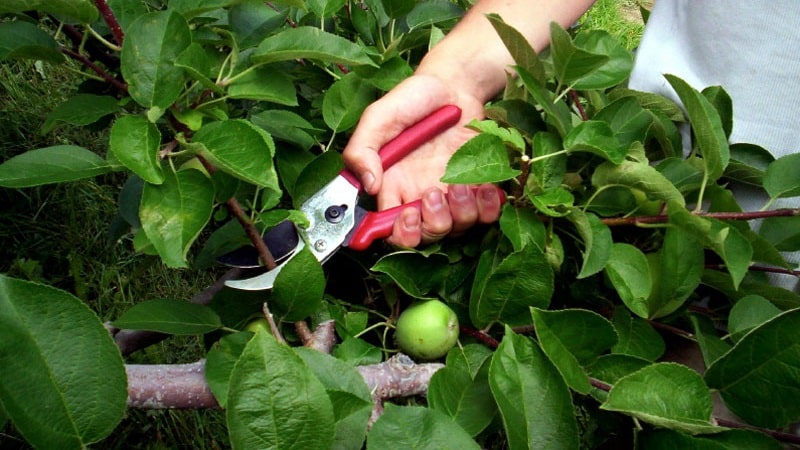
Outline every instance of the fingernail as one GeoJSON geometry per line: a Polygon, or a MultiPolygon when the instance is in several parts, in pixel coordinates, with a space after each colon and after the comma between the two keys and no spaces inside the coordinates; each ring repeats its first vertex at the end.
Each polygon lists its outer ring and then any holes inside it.
{"type": "Polygon", "coordinates": [[[418,229],[420,221],[419,219],[419,215],[414,213],[407,213],[403,215],[402,222],[405,229],[410,231],[414,231],[418,229]]]}
{"type": "Polygon", "coordinates": [[[436,211],[442,208],[444,203],[443,195],[441,191],[437,189],[428,192],[425,197],[426,206],[432,211],[436,211]]]}
{"type": "Polygon", "coordinates": [[[480,194],[483,200],[487,202],[494,202],[498,197],[498,196],[496,188],[484,188],[486,189],[482,189],[480,194]]]}
{"type": "Polygon", "coordinates": [[[360,178],[363,186],[366,191],[370,192],[375,182],[375,177],[372,172],[366,171],[361,174],[360,178]]]}
{"type": "Polygon", "coordinates": [[[467,199],[469,195],[469,188],[465,185],[454,185],[449,188],[449,193],[453,199],[459,201],[463,201],[467,199]]]}

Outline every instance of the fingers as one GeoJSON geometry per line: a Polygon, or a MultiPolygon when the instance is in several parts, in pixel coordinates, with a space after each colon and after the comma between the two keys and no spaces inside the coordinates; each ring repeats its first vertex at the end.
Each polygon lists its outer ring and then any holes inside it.
{"type": "Polygon", "coordinates": [[[498,188],[490,183],[473,188],[462,185],[450,186],[447,194],[437,188],[428,189],[423,193],[421,209],[407,208],[401,212],[394,224],[393,232],[389,242],[395,245],[406,247],[415,247],[422,243],[429,243],[437,241],[448,235],[458,235],[478,223],[485,224],[495,222],[499,217],[502,204],[498,188]]]}

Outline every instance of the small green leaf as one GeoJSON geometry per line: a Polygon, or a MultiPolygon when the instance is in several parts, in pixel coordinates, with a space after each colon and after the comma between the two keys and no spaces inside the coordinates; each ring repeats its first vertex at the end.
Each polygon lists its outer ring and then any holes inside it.
{"type": "Polygon", "coordinates": [[[165,110],[177,99],[183,90],[185,81],[184,71],[175,65],[176,58],[191,44],[191,31],[184,17],[171,11],[160,11],[141,16],[132,23],[127,31],[121,54],[121,70],[132,98],[143,107],[165,110]]]}
{"type": "Polygon", "coordinates": [[[613,243],[611,254],[605,269],[609,279],[624,303],[635,314],[643,318],[649,318],[650,309],[647,300],[650,295],[652,287],[652,280],[646,256],[635,246],[624,243],[613,243]]]}
{"type": "Polygon", "coordinates": [[[226,418],[232,447],[237,448],[274,448],[278,449],[301,448],[330,448],[333,444],[335,419],[333,407],[324,387],[305,362],[288,346],[280,344],[271,336],[259,330],[246,346],[231,372],[229,384],[226,418]]]}
{"type": "Polygon", "coordinates": [[[527,197],[539,212],[550,217],[563,217],[570,214],[574,205],[574,196],[570,191],[562,187],[558,186],[535,194],[528,192],[527,197]]]}
{"type": "Polygon", "coordinates": [[[198,152],[210,162],[230,175],[248,182],[280,192],[277,176],[273,163],[273,158],[275,150],[274,143],[271,138],[266,132],[245,120],[234,119],[232,120],[212,122],[202,127],[193,137],[193,143],[202,145],[198,152]]]}
{"type": "Polygon", "coordinates": [[[62,122],[64,123],[81,126],[88,125],[96,122],[102,118],[118,111],[119,109],[118,101],[114,97],[89,94],[78,94],[71,97],[65,102],[60,104],[52,111],[48,115],[40,131],[44,134],[48,133],[59,126],[62,122]]]}
{"type": "Polygon", "coordinates": [[[744,183],[759,187],[763,186],[763,177],[770,163],[775,160],[774,156],[765,149],[755,144],[740,143],[730,144],[731,159],[727,168],[724,174],[726,178],[733,179],[740,183],[744,183]]]}
{"type": "Polygon", "coordinates": [[[544,222],[539,218],[534,210],[527,208],[517,208],[509,204],[505,204],[502,209],[502,213],[499,222],[502,232],[512,243],[514,251],[519,251],[527,245],[531,243],[543,251],[546,246],[546,233],[544,222]]]}
{"type": "Polygon", "coordinates": [[[593,120],[603,121],[608,123],[617,138],[623,146],[628,147],[636,141],[643,143],[647,140],[647,134],[655,119],[653,115],[647,111],[632,97],[622,97],[616,100],[602,108],[598,113],[593,116],[593,120]]]}
{"type": "Polygon", "coordinates": [[[320,264],[309,248],[305,247],[284,264],[277,276],[272,291],[272,303],[275,307],[275,314],[283,320],[291,322],[304,319],[316,311],[321,306],[326,280],[320,264]]]}
{"type": "Polygon", "coordinates": [[[145,184],[139,212],[139,218],[146,235],[166,264],[171,267],[187,267],[186,256],[191,245],[205,226],[211,216],[214,198],[214,188],[204,174],[197,170],[190,169],[167,173],[163,184],[159,185],[145,184]]]}
{"type": "Polygon", "coordinates": [[[587,51],[577,47],[567,31],[556,22],[551,22],[550,26],[551,42],[550,49],[553,56],[553,62],[556,78],[561,85],[571,85],[586,77],[597,70],[609,61],[608,56],[587,51]]]}
{"type": "Polygon", "coordinates": [[[753,425],[771,428],[779,428],[800,419],[800,380],[797,376],[796,369],[800,355],[800,309],[794,309],[781,314],[749,332],[727,353],[708,368],[705,378],[709,386],[718,390],[723,400],[733,413],[753,425]]]}
{"type": "Polygon", "coordinates": [[[83,448],[108,436],[122,419],[125,412],[127,399],[126,376],[119,350],[97,316],[83,302],[66,292],[47,286],[15,279],[0,275],[0,382],[0,404],[17,429],[30,445],[39,448],[83,448]]]}
{"type": "MultiPolygon", "coordinates": [[[[613,353],[600,356],[594,363],[587,367],[590,376],[600,380],[611,385],[615,384],[619,379],[650,365],[652,361],[627,354],[613,353]]],[[[607,398],[607,393],[603,392],[602,401],[607,398]]]]}
{"type": "Polygon", "coordinates": [[[320,18],[328,18],[332,16],[345,5],[346,0],[308,0],[307,5],[308,9],[320,18]]]}
{"type": "Polygon", "coordinates": [[[463,428],[472,436],[476,436],[483,430],[490,425],[497,413],[497,407],[492,397],[488,381],[488,372],[491,361],[491,353],[486,351],[485,347],[474,344],[454,347],[448,354],[445,367],[437,371],[431,379],[428,389],[427,398],[431,408],[445,413],[463,428]]]}
{"type": "Polygon", "coordinates": [[[503,140],[505,144],[521,153],[525,153],[526,145],[523,136],[517,129],[501,127],[497,122],[490,120],[477,121],[477,119],[473,119],[467,126],[479,132],[493,135],[503,140]]]}
{"type": "Polygon", "coordinates": [[[302,26],[294,28],[288,28],[262,41],[250,58],[254,64],[261,64],[298,59],[310,59],[328,63],[340,63],[354,65],[375,65],[359,45],[337,35],[325,32],[315,27],[302,26]]]}
{"type": "Polygon", "coordinates": [[[728,330],[734,342],[738,342],[747,332],[780,314],[782,311],[763,297],[756,295],[747,295],[737,300],[729,313],[728,322],[728,330]]]}
{"type": "Polygon", "coordinates": [[[613,242],[610,230],[598,217],[593,214],[586,214],[577,209],[573,209],[572,213],[567,217],[573,224],[576,228],[584,244],[584,249],[583,253],[584,259],[580,272],[577,277],[579,279],[585,278],[601,271],[606,265],[611,255],[613,242]]]}
{"type": "Polygon", "coordinates": [[[434,254],[427,257],[419,253],[411,251],[401,251],[392,253],[380,258],[370,270],[386,274],[406,293],[415,298],[430,298],[430,293],[443,283],[448,269],[449,261],[444,255],[434,254]]]}
{"type": "Polygon", "coordinates": [[[65,17],[81,23],[91,23],[98,19],[98,12],[92,0],[4,0],[0,4],[0,13],[15,12],[21,12],[35,10],[45,11],[49,13],[65,17]]]}
{"type": "Polygon", "coordinates": [[[690,314],[689,317],[693,327],[694,334],[700,349],[705,367],[708,367],[730,350],[731,346],[719,336],[719,332],[716,329],[713,322],[710,317],[697,314],[690,314]]]}
{"type": "Polygon", "coordinates": [[[526,72],[530,74],[532,79],[543,85],[546,80],[546,76],[544,66],[528,40],[523,34],[508,24],[498,14],[488,14],[487,17],[509,51],[517,66],[523,68],[526,72]]]}
{"type": "MultiPolygon", "coordinates": [[[[0,24],[0,61],[11,59],[25,59],[42,60],[57,64],[64,61],[64,57],[60,51],[58,44],[51,35],[33,24],[23,21],[9,21],[0,24]]],[[[0,6],[1,13],[4,6],[0,6]]]]}
{"type": "Polygon", "coordinates": [[[722,175],[730,160],[730,152],[727,140],[720,117],[708,99],[683,80],[673,75],[666,74],[666,79],[675,90],[685,107],[694,133],[695,139],[703,158],[703,163],[710,181],[715,181],[722,175]]]}
{"type": "Polygon", "coordinates": [[[506,327],[503,339],[492,359],[489,374],[490,387],[499,408],[510,449],[579,449],[578,438],[579,434],[569,390],[559,373],[535,342],[526,337],[514,333],[510,328],[506,327]]]}
{"type": "Polygon", "coordinates": [[[764,219],[759,229],[759,234],[780,251],[795,251],[800,249],[800,216],[792,216],[790,217],[773,217],[764,219]]]}
{"type": "Polygon", "coordinates": [[[0,186],[11,188],[17,188],[30,187],[48,184],[74,181],[97,176],[110,172],[114,169],[109,163],[93,152],[85,148],[69,145],[55,146],[31,150],[11,158],[0,164],[0,186]]]}
{"type": "Polygon", "coordinates": [[[538,339],[542,349],[564,378],[568,385],[577,392],[587,395],[591,389],[588,377],[582,366],[587,365],[616,343],[617,336],[611,323],[601,316],[588,310],[570,309],[555,311],[549,311],[531,307],[531,312],[538,339]]]}
{"type": "Polygon", "coordinates": [[[228,85],[228,93],[231,98],[264,101],[289,106],[295,106],[298,104],[296,90],[292,80],[288,75],[271,67],[259,67],[237,78],[228,85]]]}
{"type": "Polygon", "coordinates": [[[495,136],[488,134],[479,134],[468,141],[451,157],[447,165],[445,173],[440,181],[450,184],[474,184],[498,182],[508,180],[519,175],[521,171],[511,168],[506,148],[502,140],[495,136]]]}
{"type": "Polygon", "coordinates": [[[328,127],[337,132],[348,130],[355,125],[365,109],[375,98],[376,90],[371,84],[352,71],[342,78],[334,82],[329,88],[324,97],[322,107],[323,118],[328,127]]]}
{"type": "Polygon", "coordinates": [[[668,228],[664,233],[662,248],[649,259],[651,274],[653,278],[653,290],[648,300],[649,318],[657,318],[666,316],[681,307],[684,303],[695,291],[700,283],[705,262],[704,250],[684,231],[678,228],[668,228]]]}
{"type": "Polygon", "coordinates": [[[388,403],[382,415],[373,425],[367,437],[367,450],[374,450],[385,449],[388,443],[397,448],[414,449],[480,449],[478,445],[467,432],[443,413],[433,409],[416,406],[400,406],[388,403]]]}
{"type": "Polygon", "coordinates": [[[633,54],[621,45],[620,41],[605,30],[595,29],[581,32],[575,37],[574,44],[579,49],[592,54],[607,56],[607,61],[589,73],[574,82],[571,88],[580,90],[603,89],[614,87],[620,84],[628,78],[633,68],[633,54]]]}
{"type": "Polygon", "coordinates": [[[258,2],[243,2],[230,8],[228,14],[228,19],[231,29],[236,36],[238,45],[240,49],[244,49],[258,45],[261,41],[285,23],[287,14],[286,11],[279,11],[265,4],[258,2]]]}
{"type": "Polygon", "coordinates": [[[604,163],[598,166],[592,175],[592,186],[599,187],[613,185],[621,185],[626,186],[644,191],[650,200],[674,201],[681,205],[685,204],[684,198],[680,191],[674,186],[672,182],[654,168],[645,162],[624,161],[620,164],[604,163]]]}
{"type": "Polygon", "coordinates": [[[778,442],[759,432],[741,429],[724,430],[711,435],[691,436],[674,430],[660,429],[654,429],[637,434],[637,445],[650,450],[672,450],[676,448],[698,450],[779,450],[783,448],[778,442]]]}
{"type": "Polygon", "coordinates": [[[694,434],[701,433],[711,433],[722,430],[711,423],[712,401],[711,394],[699,374],[685,366],[673,363],[655,363],[618,380],[610,391],[607,400],[601,405],[601,409],[620,412],[627,414],[654,425],[694,434]]]}
{"type": "Polygon", "coordinates": [[[791,197],[800,196],[800,174],[797,169],[800,162],[800,154],[790,154],[777,159],[769,164],[764,175],[763,184],[764,188],[772,199],[786,197],[791,197]]]}
{"type": "Polygon", "coordinates": [[[118,160],[147,182],[154,184],[161,184],[165,178],[158,160],[158,153],[161,140],[161,135],[156,125],[152,123],[142,116],[125,115],[119,118],[112,127],[110,137],[109,146],[111,151],[118,160]]]}
{"type": "Polygon", "coordinates": [[[204,369],[205,378],[215,398],[220,406],[226,408],[230,376],[236,362],[239,358],[245,347],[254,334],[246,331],[225,335],[209,349],[206,355],[206,363],[204,369]]]}
{"type": "Polygon", "coordinates": [[[572,121],[573,115],[568,105],[563,101],[557,101],[554,94],[535,79],[534,76],[522,67],[514,66],[528,93],[532,96],[536,103],[546,114],[547,122],[553,125],[561,138],[567,135],[573,127],[572,121]]]}
{"type": "Polygon", "coordinates": [[[495,255],[489,251],[484,252],[480,259],[472,287],[469,305],[470,318],[475,326],[481,328],[497,320],[517,326],[528,322],[529,307],[548,307],[554,288],[554,276],[552,267],[542,250],[529,244],[520,250],[505,257],[495,265],[495,255]]]}
{"type": "Polygon", "coordinates": [[[564,138],[564,148],[569,152],[588,152],[602,157],[615,164],[619,164],[623,162],[628,152],[628,148],[623,146],[608,123],[595,120],[590,120],[582,122],[573,128],[564,138]]]}
{"type": "Polygon", "coordinates": [[[613,353],[633,356],[650,361],[654,361],[663,355],[666,348],[664,340],[645,319],[637,316],[632,316],[627,308],[619,307],[614,310],[612,318],[612,323],[618,335],[618,341],[611,349],[613,353]]]}
{"type": "Polygon", "coordinates": [[[114,322],[115,327],[122,329],[145,330],[177,335],[188,335],[203,334],[220,328],[222,324],[218,315],[207,306],[176,299],[159,299],[140,302],[131,307],[114,322]]]}
{"type": "MultiPolygon", "coordinates": [[[[312,133],[319,130],[300,115],[290,111],[274,109],[260,112],[249,117],[250,121],[255,125],[263,129],[272,136],[275,140],[283,140],[297,145],[302,149],[306,150],[312,147],[316,141],[312,133]]],[[[296,149],[291,148],[285,151],[297,154],[302,154],[302,152],[297,152],[296,149]]],[[[290,186],[293,184],[292,180],[288,184],[286,177],[280,176],[281,180],[290,186]]],[[[276,157],[280,158],[282,149],[278,148],[276,152],[276,157]]],[[[278,169],[281,170],[280,165],[278,161],[278,169]]],[[[307,160],[303,166],[309,162],[307,160]]]]}

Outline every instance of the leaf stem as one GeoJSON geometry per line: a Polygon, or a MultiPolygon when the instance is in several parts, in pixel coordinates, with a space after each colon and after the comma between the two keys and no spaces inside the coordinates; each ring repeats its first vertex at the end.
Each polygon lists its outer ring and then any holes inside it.
{"type": "Polygon", "coordinates": [[[86,24],[86,28],[93,37],[94,37],[105,46],[111,50],[117,52],[121,51],[121,47],[109,41],[97,32],[90,26],[86,24]]]}

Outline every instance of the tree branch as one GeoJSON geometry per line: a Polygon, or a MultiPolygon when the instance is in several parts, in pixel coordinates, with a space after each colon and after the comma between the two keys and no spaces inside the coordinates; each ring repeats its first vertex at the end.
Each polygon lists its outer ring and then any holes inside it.
{"type": "Polygon", "coordinates": [[[124,38],[124,34],[120,25],[111,9],[105,0],[95,0],[94,2],[97,8],[111,32],[118,46],[122,46],[124,38]]]}
{"type": "MultiPolygon", "coordinates": [[[[800,208],[784,208],[765,211],[739,212],[697,213],[696,216],[712,218],[720,220],[752,220],[773,217],[784,217],[800,215],[800,208]]],[[[626,226],[642,224],[666,223],[669,219],[668,215],[663,214],[661,215],[604,218],[600,220],[608,226],[626,226]]]]}
{"type": "Polygon", "coordinates": [[[103,69],[95,64],[85,56],[70,49],[62,48],[61,51],[68,56],[80,62],[95,72],[107,82],[123,93],[127,93],[128,87],[126,83],[121,82],[109,74],[103,69]]]}

